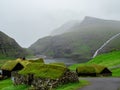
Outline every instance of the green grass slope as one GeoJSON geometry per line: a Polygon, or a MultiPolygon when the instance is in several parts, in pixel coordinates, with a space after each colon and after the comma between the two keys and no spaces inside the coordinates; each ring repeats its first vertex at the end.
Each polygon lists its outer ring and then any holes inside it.
{"type": "Polygon", "coordinates": [[[113,51],[113,52],[105,54],[100,55],[94,58],[87,63],[89,64],[98,64],[103,65],[108,67],[112,67],[120,64],[120,51],[113,51]]]}
{"type": "Polygon", "coordinates": [[[28,86],[22,85],[20,85],[14,86],[11,79],[7,79],[5,80],[0,80],[0,90],[28,90],[28,86]]]}
{"type": "MultiPolygon", "coordinates": [[[[97,64],[102,65],[107,67],[111,70],[113,74],[111,75],[116,76],[120,76],[120,51],[115,51],[108,53],[99,55],[88,62],[83,64],[89,65],[87,64],[97,64]]],[[[81,64],[76,64],[74,65],[73,65],[69,67],[71,70],[75,70],[77,66],[83,65],[81,64]]]]}

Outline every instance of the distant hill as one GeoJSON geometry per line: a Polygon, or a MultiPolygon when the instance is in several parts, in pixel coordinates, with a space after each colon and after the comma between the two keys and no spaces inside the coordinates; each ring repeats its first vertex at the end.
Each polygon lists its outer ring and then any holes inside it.
{"type": "Polygon", "coordinates": [[[22,57],[26,55],[27,54],[26,50],[19,46],[17,42],[15,40],[4,33],[0,31],[0,57],[22,57]]]}
{"type": "MultiPolygon", "coordinates": [[[[28,48],[33,51],[34,51],[34,54],[36,55],[42,54],[53,57],[58,58],[65,57],[77,59],[82,60],[89,60],[93,55],[98,48],[102,45],[111,37],[116,34],[120,32],[120,21],[106,20],[96,18],[92,17],[85,17],[83,21],[80,23],[78,23],[73,26],[66,31],[71,31],[69,32],[65,32],[62,34],[54,36],[49,36],[38,40],[28,48]]],[[[103,51],[102,49],[101,52],[98,53],[105,52],[103,53],[111,51],[115,49],[120,49],[120,37],[115,38],[117,39],[111,41],[109,45],[108,45],[109,47],[106,46],[103,51]]],[[[62,26],[61,28],[63,28],[62,26]]]]}

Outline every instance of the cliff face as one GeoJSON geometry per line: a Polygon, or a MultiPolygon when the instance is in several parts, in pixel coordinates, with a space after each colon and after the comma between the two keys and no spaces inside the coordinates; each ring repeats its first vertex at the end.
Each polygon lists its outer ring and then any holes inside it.
{"type": "Polygon", "coordinates": [[[0,56],[13,57],[22,57],[26,55],[27,54],[26,49],[25,51],[22,47],[21,48],[15,40],[4,33],[0,31],[0,56]]]}

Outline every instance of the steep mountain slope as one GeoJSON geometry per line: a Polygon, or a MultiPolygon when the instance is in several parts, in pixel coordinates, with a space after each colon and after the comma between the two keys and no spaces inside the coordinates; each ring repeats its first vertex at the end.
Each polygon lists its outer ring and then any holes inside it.
{"type": "MultiPolygon", "coordinates": [[[[102,45],[111,37],[116,34],[120,32],[120,21],[104,20],[91,17],[85,17],[85,19],[80,23],[73,26],[68,30],[72,32],[70,32],[62,33],[64,34],[54,36],[50,36],[45,38],[40,39],[32,45],[31,46],[29,49],[34,51],[34,54],[42,54],[54,57],[68,57],[78,59],[87,60],[91,58],[96,50],[102,45]]],[[[107,52],[113,50],[114,48],[116,49],[120,49],[119,45],[119,36],[118,39],[116,41],[118,45],[114,44],[115,41],[114,40],[110,43],[112,44],[108,47],[111,47],[112,45],[112,48],[101,50],[101,52],[107,52]]]]}
{"type": "Polygon", "coordinates": [[[0,30],[0,57],[16,57],[25,56],[27,53],[24,49],[19,46],[16,41],[8,36],[2,32],[0,30]]]}

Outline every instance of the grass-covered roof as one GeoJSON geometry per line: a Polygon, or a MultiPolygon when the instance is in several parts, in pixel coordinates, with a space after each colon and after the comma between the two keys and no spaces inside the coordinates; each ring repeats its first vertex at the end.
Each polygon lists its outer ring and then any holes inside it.
{"type": "Polygon", "coordinates": [[[78,73],[98,73],[98,74],[102,72],[106,67],[107,69],[107,67],[99,65],[93,64],[95,65],[81,65],[76,68],[78,73]]]}
{"type": "Polygon", "coordinates": [[[46,78],[54,79],[59,78],[62,76],[67,69],[66,67],[61,66],[57,65],[45,64],[33,63],[29,63],[31,64],[28,64],[25,68],[20,71],[19,70],[19,74],[27,75],[28,74],[34,74],[35,77],[46,78]]]}
{"type": "Polygon", "coordinates": [[[44,63],[44,60],[42,58],[35,60],[24,60],[17,58],[19,59],[14,60],[10,60],[8,61],[4,64],[3,65],[1,68],[1,69],[11,71],[18,63],[22,65],[24,67],[26,67],[27,64],[32,63],[40,63],[38,64],[43,63],[44,63]]]}
{"type": "Polygon", "coordinates": [[[16,59],[18,60],[14,60],[16,61],[25,67],[26,65],[30,63],[28,60],[16,59]]]}
{"type": "Polygon", "coordinates": [[[52,63],[49,64],[53,65],[57,65],[61,66],[66,67],[65,63],[59,62],[56,62],[52,63]]]}
{"type": "Polygon", "coordinates": [[[42,58],[38,58],[40,59],[32,60],[27,60],[30,62],[42,63],[44,63],[44,59],[42,58]]]}
{"type": "Polygon", "coordinates": [[[13,60],[6,62],[1,68],[2,70],[6,70],[10,71],[19,63],[16,61],[11,61],[13,60]]]}
{"type": "Polygon", "coordinates": [[[18,63],[22,65],[24,67],[31,62],[28,62],[30,61],[18,59],[16,60],[10,60],[8,61],[4,64],[3,65],[1,68],[2,70],[6,70],[11,71],[18,63]]]}

